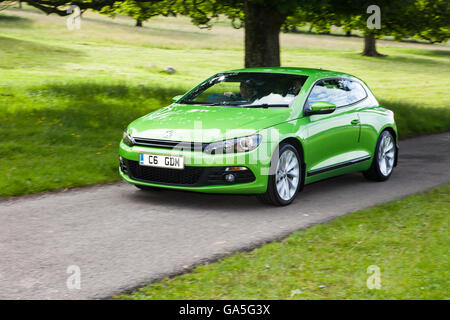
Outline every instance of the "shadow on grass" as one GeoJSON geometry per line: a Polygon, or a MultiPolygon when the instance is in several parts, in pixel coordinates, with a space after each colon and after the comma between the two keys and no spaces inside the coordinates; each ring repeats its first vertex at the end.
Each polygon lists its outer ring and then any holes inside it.
{"type": "Polygon", "coordinates": [[[83,52],[59,46],[48,45],[38,42],[18,39],[0,36],[0,54],[6,54],[0,61],[0,68],[9,69],[39,66],[53,65],[56,63],[62,64],[69,61],[73,62],[85,56],[83,52]]]}
{"type": "Polygon", "coordinates": [[[129,86],[125,84],[83,83],[72,83],[70,84],[52,84],[27,90],[28,95],[33,99],[41,99],[43,104],[48,100],[57,101],[58,107],[54,108],[45,108],[35,112],[37,117],[60,120],[65,128],[97,130],[99,135],[106,128],[122,131],[128,123],[137,118],[162,107],[169,105],[173,96],[185,93],[184,89],[142,86],[129,86]]]}
{"type": "Polygon", "coordinates": [[[353,33],[349,35],[344,34],[346,33],[329,32],[331,33],[321,32],[316,32],[311,30],[311,31],[307,29],[297,29],[294,31],[290,30],[290,31],[281,30],[285,34],[294,34],[292,35],[299,34],[305,35],[322,36],[326,36],[350,39],[355,38],[363,38],[363,36],[358,34],[353,33]]]}
{"type": "Polygon", "coordinates": [[[20,103],[27,104],[26,110],[19,105],[17,110],[0,114],[0,121],[4,124],[0,129],[0,144],[4,141],[4,145],[0,147],[0,156],[6,156],[5,149],[8,141],[16,140],[16,151],[28,148],[28,144],[33,140],[34,149],[40,145],[65,146],[72,146],[77,145],[83,148],[97,148],[109,143],[119,141],[123,131],[130,122],[157,109],[169,105],[173,96],[184,93],[184,89],[140,86],[129,86],[121,84],[71,83],[69,84],[52,84],[28,89],[25,93],[27,100],[22,99],[20,103]]]}
{"type": "Polygon", "coordinates": [[[170,87],[163,87],[140,85],[136,86],[132,86],[122,83],[110,84],[91,82],[84,82],[82,83],[59,84],[57,83],[51,84],[30,90],[30,92],[40,92],[50,96],[61,97],[71,97],[78,101],[86,99],[88,100],[106,97],[125,100],[140,99],[147,99],[152,98],[166,103],[170,102],[172,97],[185,92],[185,89],[170,87]]]}
{"type": "MultiPolygon", "coordinates": [[[[450,62],[442,59],[434,59],[426,58],[424,54],[421,56],[412,52],[403,50],[394,50],[396,51],[388,50],[384,52],[381,48],[380,53],[384,54],[386,53],[386,55],[379,57],[370,57],[364,56],[359,53],[352,52],[348,53],[343,52],[339,54],[343,57],[352,59],[359,59],[372,62],[373,63],[379,63],[384,65],[384,66],[392,64],[392,65],[399,66],[403,65],[407,70],[410,66],[413,67],[427,67],[447,69],[449,66],[450,62]]],[[[434,56],[430,53],[427,55],[430,57],[437,57],[436,55],[434,56]]]]}
{"type": "MultiPolygon", "coordinates": [[[[323,36],[338,37],[350,39],[355,38],[363,39],[364,35],[354,31],[349,35],[342,31],[340,32],[332,31],[328,33],[326,32],[317,32],[313,30],[305,29],[298,29],[294,30],[282,30],[282,33],[289,34],[299,34],[310,35],[323,36]]],[[[406,43],[426,45],[433,46],[434,44],[424,40],[419,40],[410,38],[406,39],[397,40],[393,37],[383,37],[380,39],[376,39],[378,40],[390,42],[406,43]]]]}
{"type": "Polygon", "coordinates": [[[27,28],[31,26],[32,24],[32,20],[27,18],[11,15],[0,14],[0,28],[27,28]]]}
{"type": "Polygon", "coordinates": [[[123,131],[130,122],[154,110],[170,104],[172,96],[185,92],[184,89],[137,86],[129,86],[122,84],[69,83],[65,84],[54,84],[32,88],[12,98],[20,102],[14,107],[5,112],[0,113],[0,158],[2,163],[0,167],[0,197],[24,194],[118,180],[117,161],[118,146],[123,131]]]}
{"type": "Polygon", "coordinates": [[[450,58],[450,50],[435,50],[415,49],[403,49],[404,52],[416,55],[427,56],[431,57],[444,58],[450,58]]]}
{"type": "Polygon", "coordinates": [[[382,106],[392,110],[395,114],[395,118],[399,132],[400,139],[426,134],[450,131],[450,108],[436,107],[437,108],[429,107],[423,107],[416,105],[396,101],[380,100],[382,106]]]}
{"type": "Polygon", "coordinates": [[[177,29],[172,28],[156,27],[150,22],[145,23],[142,27],[135,27],[135,21],[130,19],[129,21],[123,21],[111,19],[107,20],[90,17],[84,17],[83,20],[105,25],[125,27],[135,32],[145,32],[150,31],[153,33],[157,33],[158,36],[176,39],[183,40],[192,37],[210,38],[214,37],[214,35],[199,31],[193,31],[181,30],[181,27],[177,29]]]}
{"type": "Polygon", "coordinates": [[[436,60],[418,57],[410,56],[388,55],[384,57],[382,57],[383,61],[388,61],[397,64],[408,64],[416,66],[420,65],[425,66],[433,66],[431,67],[441,66],[444,68],[448,68],[450,61],[436,60]]]}

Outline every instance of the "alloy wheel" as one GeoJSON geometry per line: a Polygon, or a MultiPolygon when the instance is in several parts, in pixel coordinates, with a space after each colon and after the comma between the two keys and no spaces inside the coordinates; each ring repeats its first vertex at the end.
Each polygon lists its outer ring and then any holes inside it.
{"type": "Polygon", "coordinates": [[[378,155],[378,162],[379,168],[381,172],[384,176],[388,176],[392,171],[394,163],[395,153],[395,145],[391,134],[387,133],[383,135],[381,142],[380,140],[378,155]]]}
{"type": "Polygon", "coordinates": [[[294,152],[290,150],[286,150],[286,151],[282,153],[278,162],[276,172],[276,186],[278,194],[282,200],[289,201],[293,197],[294,197],[298,187],[300,174],[300,166],[297,157],[294,152]]]}

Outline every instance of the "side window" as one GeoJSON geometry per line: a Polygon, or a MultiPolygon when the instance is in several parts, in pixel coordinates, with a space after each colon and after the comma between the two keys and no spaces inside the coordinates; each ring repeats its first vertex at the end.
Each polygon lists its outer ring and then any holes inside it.
{"type": "Polygon", "coordinates": [[[366,92],[360,83],[352,81],[347,80],[348,84],[348,88],[350,89],[349,93],[348,104],[352,104],[357,102],[367,97],[367,93],[366,92]]]}
{"type": "Polygon", "coordinates": [[[316,83],[309,96],[307,102],[307,108],[309,108],[312,103],[319,101],[323,101],[330,102],[336,105],[336,107],[339,107],[347,105],[352,104],[365,98],[366,97],[366,93],[362,86],[359,83],[345,79],[325,79],[327,80],[322,80],[316,83]]]}

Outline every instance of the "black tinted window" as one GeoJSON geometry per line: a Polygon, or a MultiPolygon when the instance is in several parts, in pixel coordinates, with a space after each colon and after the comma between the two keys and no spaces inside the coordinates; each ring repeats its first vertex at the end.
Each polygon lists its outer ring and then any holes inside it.
{"type": "Polygon", "coordinates": [[[319,101],[323,101],[330,102],[334,104],[338,107],[347,105],[352,104],[365,98],[366,97],[366,93],[363,87],[359,83],[345,79],[329,79],[327,80],[322,80],[317,83],[312,90],[308,98],[307,104],[308,108],[312,103],[319,101]]]}

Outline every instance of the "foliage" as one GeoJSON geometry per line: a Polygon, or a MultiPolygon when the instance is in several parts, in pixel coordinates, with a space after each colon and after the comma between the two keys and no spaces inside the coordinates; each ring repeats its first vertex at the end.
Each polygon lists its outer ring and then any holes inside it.
{"type": "Polygon", "coordinates": [[[3,0],[5,1],[0,1],[0,11],[3,10],[4,10],[17,5],[18,3],[18,1],[8,0],[3,0]]]}
{"type": "MultiPolygon", "coordinates": [[[[213,0],[149,0],[143,1],[132,0],[25,0],[25,2],[42,10],[47,13],[56,13],[60,15],[66,15],[65,7],[70,4],[78,5],[82,10],[92,9],[112,15],[119,14],[127,14],[138,20],[145,21],[156,15],[179,14],[190,16],[194,24],[204,27],[211,27],[210,21],[222,13],[233,21],[235,26],[241,26],[245,19],[245,1],[268,7],[283,14],[286,20],[286,26],[302,26],[306,23],[310,24],[319,32],[326,32],[330,30],[331,25],[341,26],[346,30],[361,30],[364,34],[373,33],[377,35],[393,35],[399,39],[405,36],[413,35],[418,38],[436,42],[446,41],[449,37],[450,5],[447,0],[376,0],[350,0],[340,1],[326,0],[308,1],[286,0],[213,0]],[[365,9],[372,4],[378,5],[382,12],[382,30],[369,30],[366,26],[367,13],[365,9]]],[[[0,6],[10,5],[16,1],[6,0],[0,0],[0,6]]]]}
{"type": "Polygon", "coordinates": [[[296,26],[303,26],[307,23],[318,32],[328,32],[333,25],[342,27],[345,31],[356,30],[361,31],[364,35],[373,34],[378,38],[382,36],[392,36],[398,40],[408,37],[427,40],[431,42],[443,42],[448,40],[450,35],[450,3],[446,0],[400,0],[396,1],[386,0],[380,0],[376,1],[368,0],[352,0],[348,1],[318,1],[315,8],[308,7],[304,8],[300,7],[286,20],[287,29],[292,29],[296,26]],[[381,29],[367,29],[367,23],[368,15],[365,10],[368,6],[375,4],[381,8],[381,29]]]}
{"type": "MultiPolygon", "coordinates": [[[[447,41],[449,34],[449,2],[445,0],[369,0],[343,0],[339,1],[327,0],[308,1],[286,0],[151,0],[144,1],[132,0],[26,0],[27,3],[47,13],[56,13],[60,15],[67,15],[66,8],[69,4],[78,5],[82,10],[93,9],[110,15],[125,14],[133,17],[139,22],[145,21],[156,15],[179,14],[189,16],[193,24],[202,27],[211,28],[212,20],[222,14],[230,18],[234,27],[241,27],[247,25],[245,36],[245,60],[247,65],[279,65],[279,39],[278,34],[282,26],[285,31],[308,23],[319,32],[329,32],[332,25],[341,26],[348,31],[353,29],[360,30],[366,35],[370,35],[364,45],[374,47],[364,52],[373,51],[373,55],[377,55],[373,38],[385,35],[392,35],[397,39],[410,36],[435,42],[447,41]],[[366,23],[367,18],[366,7],[374,4],[378,5],[382,12],[382,28],[378,30],[371,30],[367,28],[366,23]],[[272,12],[273,19],[262,18],[268,9],[272,12]]],[[[0,5],[10,1],[0,0],[0,5]]]]}
{"type": "Polygon", "coordinates": [[[413,20],[416,26],[414,37],[427,40],[433,43],[438,42],[446,42],[450,37],[450,2],[447,0],[417,0],[415,3],[415,8],[417,13],[413,20]]]}
{"type": "Polygon", "coordinates": [[[163,1],[155,2],[146,2],[131,0],[127,0],[122,2],[117,1],[110,5],[103,7],[100,11],[100,13],[107,14],[111,16],[115,16],[118,14],[127,15],[133,18],[138,21],[142,22],[146,21],[155,16],[162,15],[166,16],[170,14],[170,8],[167,7],[163,1]]]}

